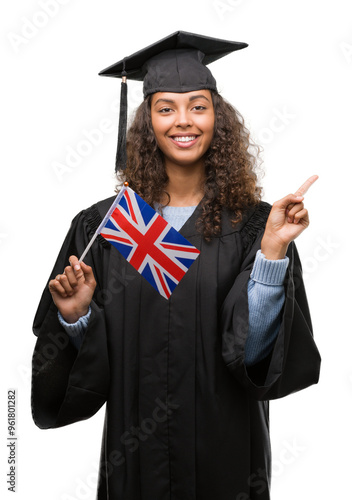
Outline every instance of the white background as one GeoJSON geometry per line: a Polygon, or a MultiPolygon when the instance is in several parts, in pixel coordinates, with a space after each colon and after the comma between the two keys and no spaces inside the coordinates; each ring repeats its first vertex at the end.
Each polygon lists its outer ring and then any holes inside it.
{"type": "MultiPolygon", "coordinates": [[[[116,149],[118,80],[97,77],[101,69],[179,29],[249,43],[248,48],[211,65],[220,92],[243,114],[254,139],[264,147],[264,199],[271,203],[296,189],[313,173],[321,177],[305,197],[311,219],[311,226],[297,241],[304,269],[316,340],[323,359],[320,384],[271,404],[271,429],[273,456],[272,500],[297,500],[350,498],[352,395],[350,276],[348,260],[350,247],[350,209],[352,49],[352,4],[347,0],[297,0],[293,2],[274,0],[194,0],[190,2],[143,1],[19,0],[1,5],[1,217],[0,221],[1,303],[0,484],[1,498],[13,498],[7,490],[7,426],[6,421],[7,389],[14,387],[18,390],[17,498],[23,500],[90,500],[95,498],[94,482],[99,457],[103,410],[90,420],[60,429],[41,431],[32,423],[30,409],[30,365],[35,339],[31,332],[31,324],[41,293],[73,216],[96,201],[112,195],[114,188],[114,158],[116,149]],[[99,143],[87,145],[87,133],[105,126],[99,143]],[[77,151],[75,164],[59,175],[57,165],[65,165],[71,150],[77,151]]],[[[140,84],[129,85],[129,104],[131,111],[141,100],[140,84]]]]}

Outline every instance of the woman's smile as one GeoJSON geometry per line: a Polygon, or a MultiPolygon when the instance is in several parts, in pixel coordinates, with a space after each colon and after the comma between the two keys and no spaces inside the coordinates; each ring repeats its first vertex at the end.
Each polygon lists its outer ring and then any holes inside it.
{"type": "Polygon", "coordinates": [[[171,136],[170,135],[170,139],[180,147],[182,148],[186,148],[190,147],[194,145],[198,139],[199,135],[193,135],[185,134],[187,135],[179,134],[171,136]]]}

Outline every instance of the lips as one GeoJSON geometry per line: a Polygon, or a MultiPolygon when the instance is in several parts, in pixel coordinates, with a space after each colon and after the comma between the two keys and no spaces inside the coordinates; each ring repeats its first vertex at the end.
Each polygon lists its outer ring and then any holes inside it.
{"type": "Polygon", "coordinates": [[[199,136],[199,135],[192,134],[194,135],[188,134],[190,135],[177,135],[169,136],[173,143],[178,144],[176,145],[183,148],[188,147],[189,147],[196,143],[199,136]]]}

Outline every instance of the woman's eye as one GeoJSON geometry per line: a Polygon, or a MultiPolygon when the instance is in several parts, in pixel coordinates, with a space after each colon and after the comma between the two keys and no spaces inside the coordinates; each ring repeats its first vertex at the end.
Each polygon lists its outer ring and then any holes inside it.
{"type": "Polygon", "coordinates": [[[206,108],[207,107],[200,105],[196,105],[198,106],[194,106],[193,109],[197,111],[201,110],[205,110],[206,108]]]}
{"type": "Polygon", "coordinates": [[[167,113],[172,111],[172,109],[170,108],[163,108],[158,112],[163,113],[167,113]]]}

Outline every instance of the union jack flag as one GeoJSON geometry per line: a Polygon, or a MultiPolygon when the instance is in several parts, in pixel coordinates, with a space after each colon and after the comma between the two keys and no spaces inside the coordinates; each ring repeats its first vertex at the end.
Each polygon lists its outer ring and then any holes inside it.
{"type": "Polygon", "coordinates": [[[100,234],[115,247],[127,260],[162,296],[168,299],[175,288],[199,254],[199,250],[193,246],[177,231],[158,214],[140,197],[130,188],[124,186],[115,202],[116,206],[111,214],[112,207],[107,214],[108,218],[101,229],[100,234]]]}

